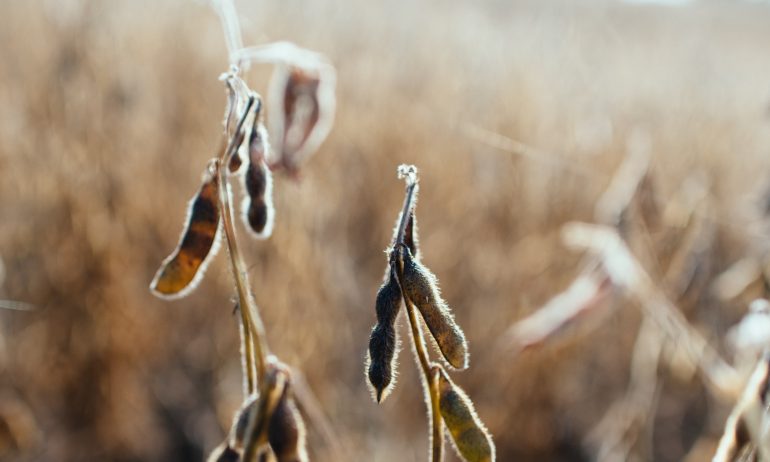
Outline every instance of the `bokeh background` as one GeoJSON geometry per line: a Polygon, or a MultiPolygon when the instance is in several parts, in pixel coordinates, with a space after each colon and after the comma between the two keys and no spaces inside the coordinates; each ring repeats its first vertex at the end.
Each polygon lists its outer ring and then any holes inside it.
{"type": "MultiPolygon", "coordinates": [[[[408,348],[401,352],[398,387],[383,405],[375,405],[364,382],[364,354],[374,317],[373,302],[386,262],[384,254],[404,192],[394,168],[405,161],[421,168],[421,194],[417,211],[424,262],[439,276],[444,294],[470,341],[471,369],[452,376],[467,391],[494,436],[500,461],[583,461],[595,458],[588,434],[628,385],[630,357],[641,316],[622,295],[609,302],[620,306],[589,331],[579,330],[519,356],[501,346],[507,328],[564,289],[581,269],[581,256],[563,246],[558,233],[571,220],[594,221],[594,205],[625,155],[629,139],[641,132],[650,142],[656,199],[664,207],[692,177],[708,187],[706,220],[711,230],[695,261],[700,283],[680,304],[691,322],[728,356],[723,333],[744,314],[747,300],[763,294],[762,283],[727,301],[715,296],[712,281],[732,263],[749,254],[761,255],[770,152],[770,7],[756,2],[705,1],[676,6],[593,0],[435,1],[238,1],[246,44],[285,39],[327,54],[338,69],[338,115],[330,138],[304,168],[300,182],[276,177],[276,228],[270,241],[246,243],[246,259],[273,350],[302,373],[328,419],[344,455],[335,455],[317,428],[309,431],[313,460],[419,461],[427,454],[427,430],[418,376],[408,348]]],[[[219,19],[204,1],[5,1],[0,8],[0,298],[24,303],[0,311],[0,461],[127,461],[201,460],[221,440],[241,399],[238,342],[229,270],[220,254],[197,290],[182,301],[164,302],[150,295],[147,284],[178,239],[188,201],[219,141],[225,92],[217,78],[228,65],[219,19]]],[[[675,375],[661,368],[662,391],[651,417],[648,461],[708,460],[731,405],[711,398],[696,375],[675,375]]],[[[257,68],[248,76],[255,89],[266,89],[270,68],[257,68]]]]}

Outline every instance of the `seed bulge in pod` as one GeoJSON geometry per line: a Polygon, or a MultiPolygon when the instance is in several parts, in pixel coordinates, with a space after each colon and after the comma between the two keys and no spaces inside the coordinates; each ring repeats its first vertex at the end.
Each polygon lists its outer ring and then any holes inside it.
{"type": "Polygon", "coordinates": [[[286,386],[273,411],[268,428],[268,441],[279,462],[304,462],[308,460],[305,444],[305,427],[301,416],[293,400],[289,383],[287,382],[286,386]]]}
{"type": "Polygon", "coordinates": [[[468,367],[467,343],[463,332],[454,320],[450,309],[441,297],[437,285],[437,279],[427,268],[413,258],[408,248],[402,245],[398,248],[399,260],[403,265],[403,277],[402,281],[404,294],[418,309],[447,362],[453,367],[459,369],[464,369],[468,367]]]}
{"type": "Polygon", "coordinates": [[[248,162],[245,175],[243,177],[243,185],[246,192],[242,206],[242,217],[245,225],[254,237],[263,239],[269,237],[272,232],[274,211],[272,201],[272,175],[266,163],[265,157],[269,147],[266,130],[261,122],[255,121],[249,140],[249,150],[248,162]]]}
{"type": "Polygon", "coordinates": [[[371,332],[367,359],[369,383],[374,390],[375,399],[379,404],[387,395],[393,386],[396,366],[396,356],[398,348],[398,342],[395,323],[400,309],[402,295],[393,271],[389,266],[388,277],[378,291],[376,299],[376,306],[377,324],[371,332]]]}
{"type": "Polygon", "coordinates": [[[219,192],[217,178],[210,169],[204,175],[201,187],[189,205],[187,221],[180,241],[176,249],[162,264],[155,276],[150,286],[152,292],[157,296],[170,299],[182,297],[196,287],[202,276],[206,266],[211,257],[216,253],[219,234],[219,227],[220,215],[218,205],[218,196],[219,192]]]}
{"type": "Polygon", "coordinates": [[[438,381],[439,395],[439,406],[441,415],[452,438],[458,453],[468,462],[495,462],[495,447],[490,435],[476,413],[471,400],[462,390],[451,381],[444,370],[440,369],[438,381]]]}

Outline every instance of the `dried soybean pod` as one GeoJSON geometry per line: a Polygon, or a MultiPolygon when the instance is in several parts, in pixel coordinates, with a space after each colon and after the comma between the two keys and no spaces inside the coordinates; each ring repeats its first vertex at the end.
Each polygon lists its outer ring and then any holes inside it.
{"type": "Polygon", "coordinates": [[[410,251],[404,244],[397,248],[400,263],[403,264],[402,289],[405,297],[417,307],[443,355],[451,366],[458,369],[464,369],[468,367],[467,343],[463,332],[454,320],[450,309],[441,297],[437,285],[437,279],[428,269],[413,258],[410,251]]]}
{"type": "Polygon", "coordinates": [[[332,67],[322,66],[318,68],[277,65],[271,81],[268,102],[271,109],[269,114],[270,130],[274,137],[276,147],[270,160],[271,167],[284,167],[290,175],[296,175],[302,162],[315,152],[329,133],[333,121],[335,108],[334,89],[336,79],[332,67]]]}
{"type": "Polygon", "coordinates": [[[306,433],[304,423],[291,395],[290,383],[288,381],[273,411],[268,428],[268,441],[276,457],[279,462],[307,462],[308,458],[305,445],[306,433]]]}
{"type": "Polygon", "coordinates": [[[400,309],[402,295],[393,271],[389,265],[387,278],[378,291],[376,299],[376,307],[377,323],[370,336],[369,347],[367,356],[368,380],[373,389],[375,399],[379,403],[386,397],[394,383],[398,342],[395,323],[400,309]]]}
{"type": "Polygon", "coordinates": [[[207,459],[207,462],[238,462],[240,458],[240,454],[234,449],[225,443],[222,443],[214,449],[207,459]]]}
{"type": "Polygon", "coordinates": [[[210,166],[204,176],[201,187],[189,206],[187,222],[180,241],[176,249],[161,265],[150,286],[152,292],[157,296],[170,299],[182,297],[186,295],[195,288],[202,277],[206,266],[218,248],[220,212],[218,206],[218,185],[216,177],[210,166]]]}
{"type": "Polygon", "coordinates": [[[495,447],[490,434],[481,421],[475,411],[471,400],[460,388],[453,383],[443,369],[439,369],[438,387],[439,391],[439,407],[441,415],[452,438],[456,449],[460,456],[469,462],[495,462],[495,447]]]}
{"type": "Polygon", "coordinates": [[[404,241],[407,246],[412,254],[413,258],[418,259],[419,247],[416,218],[413,207],[409,214],[407,223],[405,228],[404,241]]]}
{"type": "Polygon", "coordinates": [[[252,414],[258,412],[258,396],[254,394],[247,398],[235,417],[231,430],[229,445],[234,448],[241,449],[244,442],[249,420],[252,414]]]}
{"type": "Polygon", "coordinates": [[[257,112],[250,136],[248,147],[249,156],[245,175],[243,177],[243,186],[247,193],[243,200],[242,207],[242,218],[246,227],[254,237],[262,239],[269,237],[272,233],[274,212],[272,200],[272,175],[266,163],[266,155],[269,150],[269,146],[266,129],[259,120],[259,116],[257,112]]]}

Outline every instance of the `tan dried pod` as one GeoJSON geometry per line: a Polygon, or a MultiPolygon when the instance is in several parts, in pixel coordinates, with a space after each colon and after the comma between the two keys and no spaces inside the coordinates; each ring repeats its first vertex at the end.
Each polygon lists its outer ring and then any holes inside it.
{"type": "Polygon", "coordinates": [[[458,454],[468,462],[495,462],[495,447],[490,434],[479,418],[469,397],[458,386],[453,383],[444,370],[439,367],[438,387],[439,391],[439,409],[444,422],[452,438],[458,454]]]}
{"type": "Polygon", "coordinates": [[[376,309],[377,323],[371,332],[366,362],[367,366],[367,374],[375,399],[379,404],[387,396],[395,382],[396,359],[398,348],[398,341],[396,327],[396,321],[401,305],[402,295],[391,266],[389,266],[386,279],[378,291],[376,299],[376,309]]]}
{"type": "Polygon", "coordinates": [[[401,281],[404,296],[414,304],[420,312],[445,359],[453,367],[459,369],[466,369],[469,363],[467,344],[463,331],[455,322],[450,309],[440,295],[436,277],[423,265],[413,258],[407,246],[401,244],[397,249],[399,263],[403,271],[401,281]]]}
{"type": "Polygon", "coordinates": [[[405,229],[404,242],[408,247],[414,259],[419,259],[419,244],[416,219],[414,209],[412,209],[409,214],[407,223],[405,229]]]}
{"type": "Polygon", "coordinates": [[[216,252],[218,248],[220,214],[218,206],[218,182],[212,168],[210,166],[204,175],[201,187],[189,205],[187,221],[180,242],[175,250],[162,264],[150,285],[151,291],[158,297],[170,299],[183,297],[195,288],[201,279],[208,263],[216,252]]]}
{"type": "Polygon", "coordinates": [[[272,175],[266,163],[266,156],[269,151],[269,145],[267,131],[259,120],[259,106],[258,104],[248,144],[248,157],[246,171],[242,178],[246,194],[242,203],[242,218],[246,227],[255,238],[264,239],[270,236],[272,232],[274,219],[274,211],[272,197],[272,175]]]}
{"type": "Polygon", "coordinates": [[[278,462],[307,462],[308,458],[306,448],[306,433],[304,423],[300,414],[294,403],[289,382],[287,382],[271,416],[268,428],[268,441],[278,462]]]}

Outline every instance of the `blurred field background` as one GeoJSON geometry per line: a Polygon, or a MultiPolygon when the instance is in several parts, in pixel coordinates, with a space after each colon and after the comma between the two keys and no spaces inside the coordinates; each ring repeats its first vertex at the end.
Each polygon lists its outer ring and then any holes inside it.
{"type": "MultiPolygon", "coordinates": [[[[770,169],[770,8],[755,3],[707,1],[676,7],[595,1],[287,1],[237,2],[247,45],[285,39],[327,54],[338,69],[338,114],[333,132],[296,183],[280,176],[276,182],[276,228],[272,239],[246,245],[250,274],[274,350],[285,361],[303,371],[345,452],[344,460],[419,461],[427,454],[427,427],[418,379],[409,348],[401,352],[399,384],[383,405],[375,405],[364,382],[363,359],[374,317],[373,302],[386,262],[383,254],[404,194],[394,168],[401,162],[415,163],[422,171],[418,213],[424,261],[435,273],[470,342],[471,369],[452,376],[468,392],[494,436],[500,461],[593,461],[588,433],[627,386],[631,353],[640,317],[630,306],[617,309],[594,330],[566,336],[519,357],[498,346],[507,328],[565,288],[580,270],[580,255],[563,247],[558,233],[569,220],[593,221],[595,203],[623,158],[632,133],[646,133],[652,149],[652,176],[663,207],[691,177],[707,180],[709,237],[698,256],[699,289],[680,303],[689,320],[729,357],[723,333],[744,314],[747,301],[764,293],[761,284],[728,302],[714,296],[713,278],[746,254],[763,252],[765,207],[770,169]],[[484,129],[516,140],[532,150],[488,135],[484,129]]],[[[32,311],[0,310],[0,461],[124,461],[201,460],[221,440],[241,399],[238,342],[229,271],[220,254],[197,291],[181,301],[163,302],[150,295],[147,284],[178,239],[187,203],[219,141],[225,93],[217,77],[228,65],[219,19],[203,1],[52,1],[0,3],[0,298],[28,303],[32,311]]],[[[730,407],[707,394],[697,376],[679,377],[661,369],[663,387],[652,424],[649,461],[709,460],[730,407]]],[[[318,431],[310,430],[312,460],[335,460],[318,431]]],[[[268,68],[250,74],[254,88],[267,88],[268,68]]],[[[610,303],[630,304],[620,296],[610,303]]]]}

